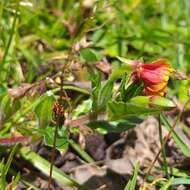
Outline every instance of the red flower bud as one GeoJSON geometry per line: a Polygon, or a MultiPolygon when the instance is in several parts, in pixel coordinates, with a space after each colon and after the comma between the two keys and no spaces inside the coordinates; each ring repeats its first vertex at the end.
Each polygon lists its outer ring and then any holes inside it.
{"type": "Polygon", "coordinates": [[[173,70],[170,64],[164,59],[160,59],[148,64],[144,64],[138,61],[135,61],[131,63],[131,64],[133,68],[133,72],[132,74],[133,80],[143,80],[144,84],[144,91],[146,95],[155,95],[164,96],[166,92],[167,85],[169,78],[170,74],[174,71],[173,70]]]}

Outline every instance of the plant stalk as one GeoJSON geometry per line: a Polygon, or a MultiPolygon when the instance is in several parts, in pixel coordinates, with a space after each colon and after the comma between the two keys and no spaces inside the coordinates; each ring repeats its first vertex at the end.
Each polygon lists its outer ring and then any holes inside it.
{"type": "Polygon", "coordinates": [[[163,161],[164,167],[165,175],[167,178],[168,180],[170,176],[169,177],[168,169],[168,165],[166,155],[165,144],[164,146],[163,136],[161,123],[160,114],[158,119],[159,123],[159,135],[161,147],[163,147],[162,152],[163,161]]]}
{"type": "Polygon", "coordinates": [[[56,125],[55,128],[54,136],[53,143],[52,153],[51,157],[51,161],[50,164],[51,162],[49,175],[48,186],[48,190],[51,190],[51,184],[52,178],[53,166],[55,158],[56,148],[56,142],[57,136],[59,125],[56,125]]]}

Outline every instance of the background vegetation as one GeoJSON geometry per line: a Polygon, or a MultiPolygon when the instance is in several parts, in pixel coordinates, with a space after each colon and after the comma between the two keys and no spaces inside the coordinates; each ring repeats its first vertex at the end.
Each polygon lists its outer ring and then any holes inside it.
{"type": "MultiPolygon", "coordinates": [[[[149,115],[159,112],[163,124],[170,130],[176,118],[181,119],[178,125],[187,140],[174,131],[170,131],[175,145],[179,150],[178,155],[183,155],[188,163],[190,155],[189,139],[190,135],[189,126],[189,103],[183,110],[183,104],[188,101],[190,47],[190,0],[184,0],[85,0],[81,1],[67,0],[32,0],[28,1],[16,0],[0,0],[0,117],[0,153],[1,157],[0,172],[1,176],[0,189],[25,189],[29,188],[38,189],[48,189],[50,165],[54,163],[58,155],[62,155],[66,152],[73,152],[81,158],[83,163],[94,163],[94,160],[105,160],[105,156],[98,158],[94,157],[94,152],[89,150],[84,144],[88,144],[85,136],[93,133],[97,135],[95,139],[90,140],[90,144],[98,140],[98,144],[104,143],[96,138],[107,138],[108,134],[117,133],[121,139],[123,133],[128,133],[129,128],[133,128],[144,120],[145,111],[149,115]],[[158,58],[164,58],[168,59],[173,68],[186,74],[188,80],[176,80],[171,77],[167,97],[173,100],[178,107],[167,113],[160,113],[166,108],[151,108],[141,111],[137,108],[131,107],[133,116],[141,116],[131,121],[125,110],[124,105],[110,100],[122,100],[122,94],[127,97],[126,101],[134,96],[139,95],[140,91],[136,92],[134,86],[129,95],[122,91],[122,82],[127,80],[125,73],[130,73],[130,69],[125,67],[126,59],[139,60],[149,63],[158,58]],[[40,170],[42,180],[39,185],[36,180],[29,178],[40,170]],[[38,150],[44,146],[48,149],[41,155],[38,150]],[[117,88],[120,84],[120,96],[117,96],[117,88]],[[104,121],[98,122],[102,112],[104,121]],[[102,85],[101,81],[105,81],[106,85],[102,85]],[[82,120],[76,120],[83,115],[82,120]],[[56,106],[57,100],[61,105],[56,106]],[[43,188],[42,181],[46,184],[43,188]],[[21,163],[25,163],[23,169],[21,163]],[[64,120],[67,121],[63,127],[64,120]],[[57,118],[57,109],[59,113],[57,118]]],[[[152,188],[159,189],[189,189],[190,177],[187,164],[173,167],[165,162],[170,158],[162,151],[161,163],[154,174],[149,176],[149,185],[153,180],[152,188]]],[[[101,188],[83,184],[63,170],[59,169],[59,163],[55,166],[52,176],[53,180],[52,189],[63,189],[67,186],[80,189],[96,189],[101,188]]],[[[138,164],[136,164],[134,173],[130,173],[128,178],[123,176],[123,186],[116,189],[127,189],[132,190],[136,188],[150,189],[150,186],[143,186],[143,180],[146,176],[145,170],[138,169],[138,164]],[[142,179],[137,181],[137,176],[142,179]]],[[[106,144],[105,150],[115,141],[112,137],[106,144]]],[[[167,105],[171,104],[168,99],[163,101],[167,105]]],[[[168,144],[161,139],[161,143],[168,144]]],[[[103,184],[101,189],[107,188],[103,184]]],[[[179,78],[184,78],[181,73],[179,78]]],[[[177,155],[169,155],[173,158],[177,155]]]]}

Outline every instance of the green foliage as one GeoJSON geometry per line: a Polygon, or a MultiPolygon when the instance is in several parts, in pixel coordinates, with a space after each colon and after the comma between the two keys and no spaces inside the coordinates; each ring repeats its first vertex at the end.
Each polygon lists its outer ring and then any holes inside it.
{"type": "Polygon", "coordinates": [[[112,79],[106,81],[104,84],[102,84],[100,79],[101,79],[99,74],[97,75],[96,75],[94,80],[92,80],[92,109],[94,113],[99,113],[97,112],[105,111],[106,107],[107,104],[110,99],[111,101],[112,95],[112,93],[114,85],[114,81],[110,80],[112,79]]]}
{"type": "Polygon", "coordinates": [[[135,189],[136,185],[137,178],[139,167],[138,169],[138,164],[136,161],[135,165],[133,177],[130,179],[129,180],[127,184],[128,185],[126,185],[124,190],[135,190],[136,188],[135,189]]]}
{"type": "Polygon", "coordinates": [[[113,81],[109,81],[109,79],[101,88],[98,95],[97,100],[98,98],[98,111],[102,111],[106,109],[105,108],[107,104],[108,101],[111,100],[112,96],[113,85],[114,85],[113,81]]]}
{"type": "Polygon", "coordinates": [[[69,141],[69,145],[83,158],[86,162],[91,163],[95,162],[92,157],[87,154],[80,146],[71,139],[69,141]]]}
{"type": "Polygon", "coordinates": [[[1,116],[0,116],[1,118],[4,122],[10,118],[14,113],[18,111],[21,106],[21,103],[19,99],[15,99],[15,100],[12,98],[11,97],[8,93],[4,93],[0,95],[0,104],[1,116]]]}
{"type": "Polygon", "coordinates": [[[165,110],[170,109],[176,107],[174,103],[170,100],[164,97],[156,96],[137,96],[133,98],[129,100],[129,102],[137,104],[144,105],[146,107],[150,106],[151,107],[162,110],[165,110]]]}
{"type": "MultiPolygon", "coordinates": [[[[58,129],[56,141],[56,148],[59,150],[67,150],[68,146],[68,132],[64,126],[62,126],[62,127],[58,129]]],[[[55,126],[47,126],[44,131],[44,137],[45,143],[49,146],[53,147],[54,137],[55,136],[51,134],[54,134],[55,130],[55,126]]]]}
{"type": "Polygon", "coordinates": [[[142,81],[136,81],[134,82],[128,86],[128,87],[122,94],[122,101],[126,102],[132,98],[139,95],[140,94],[141,94],[144,88],[144,85],[142,81]]]}
{"type": "Polygon", "coordinates": [[[183,153],[185,155],[188,157],[190,157],[190,148],[188,146],[183,140],[175,131],[174,129],[173,131],[172,128],[172,127],[168,121],[166,117],[166,115],[165,117],[162,113],[161,118],[161,120],[166,128],[169,130],[172,130],[172,132],[172,136],[177,145],[181,148],[180,149],[183,153]]]}
{"type": "MultiPolygon", "coordinates": [[[[85,124],[93,130],[102,134],[107,134],[113,132],[124,132],[135,127],[148,115],[156,115],[175,107],[174,103],[165,97],[154,96],[156,97],[143,96],[143,81],[133,81],[131,75],[133,71],[130,65],[131,60],[139,60],[149,63],[153,60],[163,57],[168,59],[173,67],[182,71],[188,75],[190,71],[189,62],[190,53],[189,32],[190,25],[189,18],[190,1],[186,0],[165,1],[141,0],[118,1],[112,0],[87,1],[91,5],[85,5],[85,1],[64,0],[42,1],[0,0],[0,26],[1,30],[0,41],[0,138],[18,135],[28,135],[34,141],[44,138],[47,146],[52,146],[55,129],[55,123],[52,111],[52,103],[59,99],[64,106],[65,115],[69,121],[83,115],[90,119],[85,124]],[[32,84],[31,89],[27,90],[23,88],[23,83],[32,84]],[[23,96],[13,97],[9,90],[13,90],[23,96]],[[56,79],[63,77],[63,84],[56,84],[56,79]],[[98,118],[103,113],[104,118],[98,118]],[[91,79],[91,86],[88,85],[91,79]]],[[[93,162],[92,158],[76,143],[70,139],[68,133],[75,131],[72,127],[68,132],[64,127],[59,128],[55,147],[59,150],[66,150],[69,144],[80,155],[82,159],[88,162],[93,162]]],[[[180,102],[184,102],[189,98],[186,92],[189,85],[189,78],[185,81],[177,81],[172,79],[169,84],[168,97],[176,96],[180,102]]],[[[23,145],[20,152],[22,156],[45,174],[48,175],[50,163],[43,159],[23,145]]],[[[52,177],[62,185],[68,184],[79,189],[86,189],[55,168],[52,177]]],[[[7,176],[15,150],[13,149],[6,163],[3,159],[0,164],[1,176],[1,189],[5,188],[7,176]]],[[[174,172],[179,178],[172,178],[163,183],[161,189],[168,189],[170,185],[189,184],[189,174],[184,176],[179,172],[174,172]]],[[[172,130],[172,137],[185,156],[190,157],[190,149],[180,136],[172,130]]],[[[136,165],[133,177],[129,181],[125,189],[134,190],[137,178],[138,165],[136,165]]],[[[161,121],[169,131],[173,128],[162,113],[161,121]]],[[[12,182],[13,186],[19,181],[26,183],[18,173],[12,182]]],[[[80,127],[74,132],[80,133],[80,127]]],[[[29,183],[29,189],[34,185],[29,183]]],[[[2,155],[7,151],[2,150],[2,155]]]]}
{"type": "MultiPolygon", "coordinates": [[[[2,190],[6,189],[6,178],[8,174],[12,161],[14,157],[14,155],[16,152],[18,146],[16,145],[18,144],[14,145],[10,153],[6,163],[5,164],[5,160],[3,159],[1,160],[0,167],[0,187],[2,190]]],[[[12,182],[13,184],[13,188],[16,185],[19,180],[20,177],[19,172],[15,177],[12,182]]]]}
{"type": "Polygon", "coordinates": [[[92,108],[92,101],[93,100],[89,99],[84,101],[79,105],[77,106],[75,110],[74,110],[72,114],[73,116],[73,118],[75,118],[85,114],[89,113],[92,108]]]}
{"type": "Polygon", "coordinates": [[[118,78],[122,78],[124,74],[125,75],[126,74],[130,75],[131,74],[131,70],[132,70],[130,66],[125,64],[124,64],[122,65],[121,65],[113,69],[112,73],[110,75],[110,80],[114,81],[118,79],[118,78]]]}
{"type": "Polygon", "coordinates": [[[89,48],[84,48],[86,49],[81,49],[80,52],[81,55],[84,60],[88,62],[92,62],[99,61],[101,59],[101,55],[99,54],[95,51],[89,48]]]}
{"type": "Polygon", "coordinates": [[[54,99],[53,96],[46,96],[43,100],[36,105],[35,110],[35,114],[36,114],[39,126],[43,128],[47,127],[52,118],[53,110],[52,112],[54,99]]]}
{"type": "Polygon", "coordinates": [[[100,133],[105,134],[113,132],[121,132],[126,131],[137,126],[137,125],[143,121],[143,119],[136,117],[131,118],[126,120],[121,120],[109,122],[105,120],[92,121],[87,124],[88,126],[94,130],[98,131],[100,133]]]}
{"type": "MultiPolygon", "coordinates": [[[[33,164],[33,166],[34,166],[44,173],[44,174],[49,175],[49,173],[50,163],[46,160],[34,152],[33,152],[27,147],[22,147],[19,151],[22,157],[24,158],[33,164]]],[[[80,185],[69,177],[69,176],[62,172],[61,170],[54,166],[53,172],[52,177],[53,175],[53,179],[55,179],[59,184],[63,185],[67,185],[73,187],[77,187],[82,190],[87,190],[86,188],[80,185]]]]}
{"type": "Polygon", "coordinates": [[[160,110],[158,109],[147,107],[146,107],[143,105],[131,103],[127,103],[121,102],[112,101],[108,103],[108,111],[109,119],[112,120],[129,119],[127,118],[133,117],[137,115],[156,115],[160,113],[160,110]]]}
{"type": "Polygon", "coordinates": [[[168,189],[171,185],[173,180],[173,178],[169,179],[159,190],[168,190],[168,189]]]}
{"type": "Polygon", "coordinates": [[[174,178],[172,182],[172,184],[173,186],[178,185],[190,185],[190,175],[189,178],[174,178]]]}

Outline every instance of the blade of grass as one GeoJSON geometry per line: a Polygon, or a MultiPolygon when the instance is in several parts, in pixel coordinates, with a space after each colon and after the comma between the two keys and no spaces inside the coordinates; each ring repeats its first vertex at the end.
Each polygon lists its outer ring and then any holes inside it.
{"type": "MultiPolygon", "coordinates": [[[[34,167],[35,167],[48,176],[49,174],[50,163],[46,160],[34,152],[33,152],[27,147],[22,147],[19,151],[19,152],[23,158],[27,160],[32,163],[34,167]]],[[[53,166],[52,178],[58,182],[60,184],[64,186],[66,185],[72,187],[76,187],[81,190],[89,190],[89,189],[78,183],[65,174],[59,169],[57,167],[53,166]]]]}
{"type": "Polygon", "coordinates": [[[161,122],[161,115],[159,115],[159,135],[161,147],[163,147],[162,152],[163,161],[165,174],[168,179],[169,179],[168,166],[166,158],[166,154],[165,147],[163,139],[163,136],[161,122]]]}
{"type": "MultiPolygon", "coordinates": [[[[25,185],[33,190],[41,190],[39,188],[34,185],[28,180],[26,179],[27,178],[20,175],[20,180],[19,178],[20,182],[21,182],[25,185]]],[[[11,167],[9,171],[11,173],[9,174],[16,176],[14,175],[18,175],[17,174],[11,167]]]]}
{"type": "Polygon", "coordinates": [[[147,171],[144,178],[143,185],[144,183],[144,182],[147,177],[148,176],[149,176],[152,169],[157,160],[158,159],[163,147],[167,142],[175,128],[182,115],[182,114],[190,102],[190,98],[188,98],[184,105],[182,109],[177,116],[175,120],[173,125],[172,126],[172,127],[169,131],[167,135],[165,136],[163,145],[160,149],[156,155],[154,159],[150,165],[150,166],[147,171]]]}
{"type": "Polygon", "coordinates": [[[159,189],[160,190],[168,190],[168,189],[172,183],[173,179],[174,178],[169,178],[171,179],[167,181],[164,186],[159,189]]]}
{"type": "Polygon", "coordinates": [[[78,144],[77,144],[71,139],[70,138],[69,143],[74,150],[87,162],[90,163],[96,162],[92,159],[94,158],[92,158],[82,149],[81,148],[78,144]]]}
{"type": "Polygon", "coordinates": [[[2,171],[1,177],[0,184],[1,189],[5,189],[6,185],[6,177],[8,172],[13,159],[14,155],[16,151],[17,147],[18,144],[15,144],[12,149],[10,154],[9,155],[8,159],[5,165],[3,166],[2,171]]]}
{"type": "Polygon", "coordinates": [[[5,50],[2,60],[0,67],[0,70],[2,70],[5,63],[6,63],[6,59],[11,45],[15,30],[16,26],[16,24],[18,16],[19,3],[17,1],[16,9],[15,13],[14,18],[11,29],[9,39],[5,48],[5,50]]]}
{"type": "MultiPolygon", "coordinates": [[[[178,145],[185,156],[190,157],[190,149],[184,142],[180,137],[175,131],[176,130],[172,130],[172,134],[171,134],[173,138],[177,145],[178,145]]],[[[166,115],[161,114],[161,115],[160,117],[162,122],[167,129],[170,130],[172,129],[172,127],[169,122],[165,116],[166,115]]]]}
{"type": "Polygon", "coordinates": [[[130,179],[126,185],[124,190],[130,190],[131,182],[131,181],[130,179]]]}
{"type": "Polygon", "coordinates": [[[12,189],[13,187],[13,190],[19,181],[21,176],[20,177],[20,173],[17,173],[16,177],[13,178],[11,185],[12,189]]]}
{"type": "Polygon", "coordinates": [[[135,190],[137,178],[138,172],[138,162],[135,163],[134,173],[132,179],[130,180],[129,181],[126,186],[124,190],[135,190]]]}
{"type": "Polygon", "coordinates": [[[190,178],[174,178],[172,184],[173,185],[190,185],[190,178]]]}

